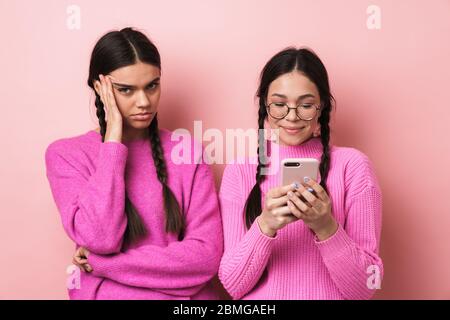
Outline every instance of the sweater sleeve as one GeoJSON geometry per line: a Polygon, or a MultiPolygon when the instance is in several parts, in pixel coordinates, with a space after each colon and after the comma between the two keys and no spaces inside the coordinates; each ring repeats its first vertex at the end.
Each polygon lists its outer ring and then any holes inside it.
{"type": "Polygon", "coordinates": [[[95,172],[90,174],[87,166],[82,163],[86,159],[84,154],[73,152],[73,147],[56,141],[47,148],[45,155],[47,175],[54,200],[60,214],[63,226],[67,234],[78,246],[82,246],[93,252],[101,254],[108,254],[120,251],[127,222],[125,211],[125,187],[124,174],[128,150],[125,145],[115,142],[101,143],[99,153],[95,165],[95,172]]]}
{"type": "Polygon", "coordinates": [[[87,258],[93,269],[93,275],[108,278],[114,281],[131,286],[148,288],[165,293],[180,296],[191,296],[199,292],[206,283],[216,274],[223,251],[223,237],[217,196],[211,171],[207,164],[198,164],[194,175],[189,204],[185,211],[186,225],[184,238],[180,241],[171,242],[167,247],[163,247],[155,245],[145,245],[112,255],[104,255],[92,254],[87,258]]]}
{"type": "Polygon", "coordinates": [[[266,266],[272,251],[272,247],[278,236],[269,237],[262,233],[256,219],[247,232],[244,220],[244,209],[245,201],[242,195],[242,190],[239,182],[242,178],[237,165],[231,164],[226,167],[223,175],[220,193],[219,193],[224,233],[224,254],[221,260],[219,271],[219,278],[224,287],[233,299],[239,299],[252,290],[260,278],[266,266]]]}
{"type": "Polygon", "coordinates": [[[361,161],[357,161],[347,170],[350,178],[346,192],[346,218],[345,225],[339,225],[337,232],[329,238],[321,242],[316,238],[315,242],[332,279],[342,295],[344,299],[369,299],[380,286],[383,275],[383,266],[382,261],[378,254],[381,229],[382,205],[382,198],[380,189],[370,161],[364,156],[361,161]]]}

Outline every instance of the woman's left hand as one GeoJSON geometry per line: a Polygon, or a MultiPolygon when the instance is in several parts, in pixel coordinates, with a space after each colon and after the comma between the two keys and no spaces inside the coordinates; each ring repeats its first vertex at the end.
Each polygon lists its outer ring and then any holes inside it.
{"type": "Polygon", "coordinates": [[[73,257],[72,263],[79,267],[83,272],[91,272],[93,271],[92,267],[88,264],[88,260],[87,260],[90,253],[87,249],[83,247],[79,247],[76,251],[73,257]]]}
{"type": "Polygon", "coordinates": [[[336,232],[338,228],[338,224],[331,213],[331,201],[328,195],[321,185],[312,179],[305,179],[304,184],[297,183],[298,187],[297,191],[288,193],[288,206],[293,214],[298,218],[303,220],[306,225],[314,232],[320,241],[326,240],[336,232]],[[300,199],[300,194],[304,199],[300,199]]]}

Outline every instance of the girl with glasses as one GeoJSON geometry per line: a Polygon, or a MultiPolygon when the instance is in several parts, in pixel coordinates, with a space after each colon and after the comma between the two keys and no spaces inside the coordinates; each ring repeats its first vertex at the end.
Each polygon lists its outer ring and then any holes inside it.
{"type": "Polygon", "coordinates": [[[372,164],[366,155],[355,149],[330,145],[330,114],[334,104],[325,67],[317,55],[307,48],[289,48],[278,53],[269,60],[262,71],[257,96],[259,100],[258,126],[261,132],[266,126],[279,131],[279,143],[259,138],[257,160],[248,159],[245,163],[228,165],[225,169],[219,194],[224,232],[224,251],[219,270],[219,277],[224,287],[233,299],[369,299],[379,287],[383,272],[382,261],[378,255],[380,238],[382,202],[380,188],[372,164]],[[264,161],[266,153],[270,155],[271,150],[279,150],[279,161],[285,158],[314,158],[320,161],[319,178],[308,177],[291,185],[280,185],[280,169],[277,174],[267,175],[265,170],[280,166],[280,162],[264,161]]]}

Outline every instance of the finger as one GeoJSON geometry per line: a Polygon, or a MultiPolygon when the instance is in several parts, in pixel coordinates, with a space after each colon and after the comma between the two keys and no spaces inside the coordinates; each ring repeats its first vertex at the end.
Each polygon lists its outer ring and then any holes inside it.
{"type": "Polygon", "coordinates": [[[108,111],[107,101],[106,101],[104,92],[103,75],[100,74],[98,84],[99,82],[99,93],[100,99],[103,105],[103,110],[105,113],[105,119],[107,119],[108,111]]]}
{"type": "Polygon", "coordinates": [[[298,217],[292,214],[285,216],[285,225],[286,225],[293,222],[298,221],[299,219],[298,217]]]}
{"type": "Polygon", "coordinates": [[[311,206],[311,207],[315,207],[319,205],[319,201],[320,202],[323,200],[319,200],[315,195],[313,195],[314,190],[310,187],[305,188],[303,185],[300,185],[298,191],[305,199],[311,206]]]}
{"type": "Polygon", "coordinates": [[[84,256],[87,260],[88,256],[89,258],[90,252],[88,249],[84,248],[83,248],[84,250],[83,254],[84,252],[84,256]]]}
{"type": "Polygon", "coordinates": [[[329,199],[328,195],[322,186],[314,180],[308,177],[306,177],[304,183],[305,181],[306,185],[311,187],[315,192],[318,198],[324,201],[330,200],[329,199]]]}
{"type": "Polygon", "coordinates": [[[84,266],[82,264],[79,268],[81,269],[79,270],[82,270],[84,272],[88,272],[84,266]]]}
{"type": "Polygon", "coordinates": [[[102,97],[105,109],[105,113],[106,111],[108,114],[109,116],[109,108],[110,108],[108,96],[107,92],[108,92],[105,76],[104,75],[100,75],[101,82],[102,86],[102,97]]]}
{"type": "Polygon", "coordinates": [[[293,192],[289,192],[288,194],[289,200],[302,212],[306,214],[310,207],[293,192]]]}
{"type": "Polygon", "coordinates": [[[73,264],[79,267],[80,267],[80,264],[74,259],[76,258],[73,258],[72,263],[73,264]]]}
{"type": "Polygon", "coordinates": [[[86,263],[85,268],[87,272],[92,272],[93,270],[93,269],[88,263],[87,265],[86,263]]]}
{"type": "Polygon", "coordinates": [[[303,197],[299,191],[295,191],[294,194],[304,203],[310,208],[311,206],[309,202],[303,197]]]}
{"type": "Polygon", "coordinates": [[[284,216],[288,216],[292,215],[290,208],[289,208],[288,205],[280,207],[274,209],[271,211],[272,215],[277,217],[284,216]]]}
{"type": "Polygon", "coordinates": [[[284,197],[276,198],[269,198],[267,202],[267,209],[271,210],[281,206],[286,205],[288,198],[287,196],[282,196],[284,197]]]}
{"type": "Polygon", "coordinates": [[[87,259],[83,258],[79,256],[75,256],[74,259],[77,263],[83,265],[81,264],[85,264],[87,263],[87,259]]]}
{"type": "Polygon", "coordinates": [[[86,271],[83,265],[82,265],[78,263],[73,259],[72,261],[72,265],[73,264],[79,268],[82,272],[85,272],[86,271]]]}
{"type": "Polygon", "coordinates": [[[296,216],[299,220],[303,215],[303,214],[295,205],[291,200],[288,200],[287,202],[292,214],[296,216]]]}
{"type": "Polygon", "coordinates": [[[276,188],[271,189],[268,193],[268,197],[269,196],[272,198],[279,198],[286,195],[288,191],[290,191],[294,190],[297,185],[295,184],[290,184],[288,185],[287,185],[276,188]]]}
{"type": "Polygon", "coordinates": [[[114,92],[113,93],[113,88],[111,80],[108,75],[105,77],[107,88],[107,90],[108,100],[112,107],[114,107],[116,106],[114,92]]]}
{"type": "Polygon", "coordinates": [[[80,257],[87,258],[86,252],[87,254],[87,249],[83,247],[80,247],[79,250],[79,255],[80,257]]]}

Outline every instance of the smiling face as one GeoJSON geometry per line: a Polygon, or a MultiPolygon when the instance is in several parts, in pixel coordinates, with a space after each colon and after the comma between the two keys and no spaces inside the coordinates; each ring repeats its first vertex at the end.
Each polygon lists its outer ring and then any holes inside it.
{"type": "Polygon", "coordinates": [[[285,145],[298,145],[309,139],[320,127],[318,120],[320,116],[320,110],[317,111],[314,117],[310,120],[303,120],[298,117],[294,108],[296,106],[303,105],[306,109],[310,109],[320,105],[320,98],[318,90],[315,84],[311,81],[299,71],[294,71],[282,75],[277,78],[270,84],[266,101],[266,105],[282,106],[284,103],[290,107],[289,112],[283,119],[276,119],[269,114],[268,117],[268,123],[272,129],[279,129],[279,134],[280,144],[285,145]]]}
{"type": "Polygon", "coordinates": [[[138,132],[148,128],[157,111],[161,92],[160,83],[160,68],[146,63],[138,62],[138,63],[120,68],[115,70],[109,74],[112,81],[114,94],[118,108],[122,116],[124,125],[124,134],[131,136],[139,136],[138,132]],[[136,116],[143,113],[148,115],[136,116]]]}

